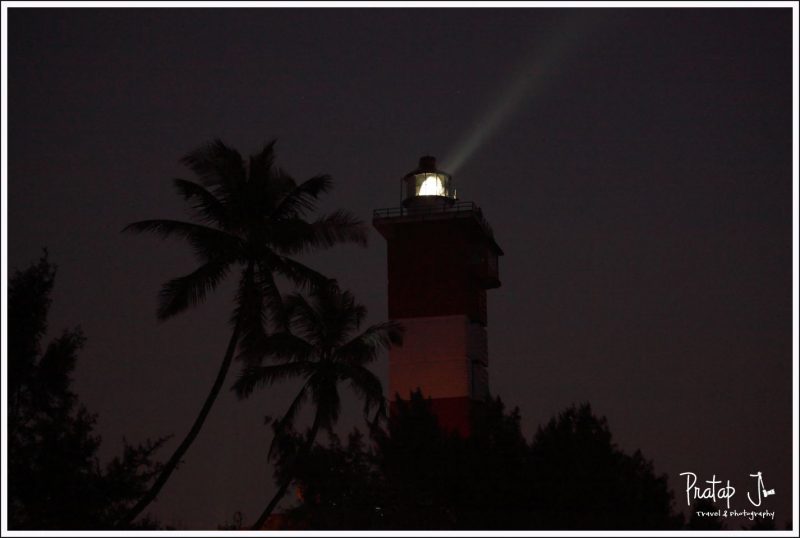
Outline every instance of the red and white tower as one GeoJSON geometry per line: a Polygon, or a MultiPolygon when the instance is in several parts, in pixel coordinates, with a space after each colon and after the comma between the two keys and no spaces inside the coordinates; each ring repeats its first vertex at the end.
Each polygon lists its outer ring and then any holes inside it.
{"type": "Polygon", "coordinates": [[[388,300],[389,318],[403,324],[406,330],[402,347],[393,347],[390,351],[389,398],[408,398],[411,392],[419,388],[432,402],[433,410],[443,428],[465,435],[470,431],[470,414],[473,402],[483,400],[488,394],[488,363],[486,290],[499,287],[498,256],[503,254],[479,208],[472,202],[458,202],[452,176],[436,168],[434,157],[426,156],[420,159],[418,168],[401,178],[401,207],[375,210],[373,224],[386,240],[388,248],[388,300]]]}

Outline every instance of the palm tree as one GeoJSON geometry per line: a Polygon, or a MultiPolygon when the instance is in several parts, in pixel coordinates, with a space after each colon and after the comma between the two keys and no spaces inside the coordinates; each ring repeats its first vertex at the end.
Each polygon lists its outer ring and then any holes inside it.
{"type": "Polygon", "coordinates": [[[276,277],[284,277],[296,286],[316,286],[328,280],[320,274],[290,257],[315,248],[326,248],[340,243],[351,242],[366,246],[366,231],[363,223],[347,212],[340,210],[312,221],[306,220],[306,216],[315,209],[318,198],[333,187],[329,175],[318,175],[299,184],[283,170],[274,166],[274,140],[246,162],[237,151],[216,140],[186,155],[181,161],[196,175],[196,181],[174,179],[174,187],[193,209],[194,222],[171,220],[148,220],[130,224],[124,231],[154,232],[164,237],[176,237],[186,240],[192,247],[201,264],[193,272],[166,282],[161,291],[157,315],[159,320],[166,320],[200,303],[232,272],[238,272],[238,284],[231,321],[232,333],[216,378],[191,428],[148,491],[120,522],[122,526],[130,524],[156,497],[200,431],[222,387],[237,348],[247,349],[251,342],[262,341],[268,325],[284,330],[286,323],[276,277]]]}
{"type": "Polygon", "coordinates": [[[310,396],[315,409],[313,422],[304,443],[298,450],[279,489],[252,528],[260,529],[286,492],[292,481],[297,467],[311,448],[320,429],[330,430],[339,418],[340,408],[339,383],[347,381],[364,403],[364,412],[367,417],[373,408],[377,409],[373,422],[385,414],[385,403],[381,382],[366,366],[373,361],[381,351],[402,343],[402,327],[394,322],[385,322],[371,326],[353,338],[353,333],[359,330],[366,315],[366,308],[356,303],[351,293],[339,289],[332,280],[328,285],[310,290],[310,301],[297,293],[290,295],[284,302],[291,331],[281,332],[261,337],[262,341],[244,354],[247,362],[233,388],[241,399],[250,396],[256,388],[289,378],[299,378],[305,382],[283,417],[275,426],[275,435],[269,454],[271,458],[278,440],[292,426],[299,410],[310,396]],[[278,360],[277,364],[263,365],[265,359],[278,360]]]}

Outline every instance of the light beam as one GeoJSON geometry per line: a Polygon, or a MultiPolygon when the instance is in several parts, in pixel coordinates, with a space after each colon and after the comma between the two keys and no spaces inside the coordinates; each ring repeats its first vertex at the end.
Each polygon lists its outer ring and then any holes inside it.
{"type": "Polygon", "coordinates": [[[493,103],[474,124],[472,129],[460,140],[444,161],[446,169],[452,174],[456,174],[462,165],[487,141],[494,136],[513,114],[529,102],[531,98],[539,94],[557,74],[557,68],[566,61],[580,39],[586,35],[587,17],[573,15],[560,25],[534,47],[535,52],[521,64],[511,82],[501,89],[493,103]]]}

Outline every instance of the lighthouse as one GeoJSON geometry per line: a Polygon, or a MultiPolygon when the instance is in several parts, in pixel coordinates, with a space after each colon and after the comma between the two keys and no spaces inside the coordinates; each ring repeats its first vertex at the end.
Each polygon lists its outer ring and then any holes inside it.
{"type": "Polygon", "coordinates": [[[475,402],[483,401],[488,394],[487,290],[499,287],[498,259],[503,253],[479,207],[475,203],[458,200],[453,177],[438,168],[434,157],[423,156],[417,168],[401,178],[401,201],[398,207],[374,210],[373,224],[386,240],[388,257],[388,317],[406,327],[403,347],[392,347],[389,353],[389,398],[409,398],[410,393],[418,389],[428,398],[442,428],[467,436],[470,430],[470,416],[475,402]]]}

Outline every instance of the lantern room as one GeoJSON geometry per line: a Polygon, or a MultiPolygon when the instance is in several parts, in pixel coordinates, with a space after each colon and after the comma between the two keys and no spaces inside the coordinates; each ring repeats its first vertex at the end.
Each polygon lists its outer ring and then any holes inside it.
{"type": "Polygon", "coordinates": [[[456,198],[456,192],[451,175],[437,169],[435,157],[430,156],[423,156],[420,160],[417,168],[403,177],[401,198],[403,207],[425,206],[443,204],[452,204],[456,198]]]}

